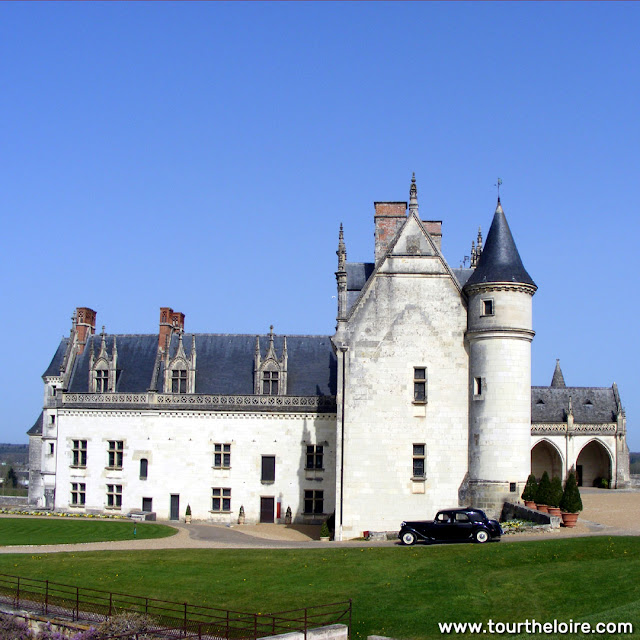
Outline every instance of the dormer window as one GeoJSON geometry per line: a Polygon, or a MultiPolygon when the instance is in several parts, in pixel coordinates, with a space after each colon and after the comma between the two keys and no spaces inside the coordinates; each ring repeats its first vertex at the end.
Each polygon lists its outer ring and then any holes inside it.
{"type": "Polygon", "coordinates": [[[279,373],[276,371],[263,371],[262,395],[278,395],[278,383],[279,373]]]}
{"type": "Polygon", "coordinates": [[[172,393],[187,393],[187,371],[183,369],[172,370],[171,387],[172,393]]]}
{"type": "Polygon", "coordinates": [[[274,342],[273,326],[270,327],[269,344],[266,354],[263,359],[260,344],[259,336],[256,336],[254,363],[254,393],[263,395],[282,396],[287,394],[287,340],[285,335],[282,344],[282,353],[281,358],[277,355],[274,342]]]}
{"type": "Polygon", "coordinates": [[[181,331],[178,336],[178,342],[176,350],[173,354],[169,353],[170,349],[168,344],[164,355],[165,359],[164,388],[166,393],[181,394],[191,394],[195,393],[196,374],[196,351],[195,336],[191,336],[190,353],[188,355],[183,342],[183,334],[181,331]]]}
{"type": "Polygon", "coordinates": [[[114,335],[110,354],[107,344],[107,338],[103,327],[100,344],[100,351],[96,357],[94,347],[94,340],[91,340],[89,363],[89,378],[90,390],[94,393],[104,393],[116,391],[117,375],[117,350],[116,339],[114,335]]]}
{"type": "Polygon", "coordinates": [[[109,374],[108,370],[98,370],[95,372],[96,392],[100,393],[109,392],[109,386],[108,382],[109,374]]]}

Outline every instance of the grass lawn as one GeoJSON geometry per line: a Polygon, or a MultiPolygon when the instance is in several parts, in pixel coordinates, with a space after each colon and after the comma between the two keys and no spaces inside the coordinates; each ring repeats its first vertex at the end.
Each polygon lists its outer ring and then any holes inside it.
{"type": "Polygon", "coordinates": [[[361,549],[328,547],[311,550],[172,550],[128,552],[93,552],[70,554],[0,555],[0,573],[48,579],[70,584],[250,612],[267,612],[353,599],[352,638],[364,638],[370,633],[406,639],[439,637],[438,621],[481,622],[553,621],[632,622],[637,633],[640,628],[640,537],[603,538],[599,537],[483,545],[447,545],[361,549]]]}
{"type": "Polygon", "coordinates": [[[169,537],[178,531],[174,528],[159,524],[101,520],[44,518],[4,517],[0,519],[0,546],[17,545],[45,545],[124,540],[169,537]],[[134,527],[136,532],[134,537],[134,527]]]}

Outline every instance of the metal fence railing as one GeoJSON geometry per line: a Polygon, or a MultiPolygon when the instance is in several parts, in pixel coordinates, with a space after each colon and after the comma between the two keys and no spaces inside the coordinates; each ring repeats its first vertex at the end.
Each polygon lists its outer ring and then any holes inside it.
{"type": "Polygon", "coordinates": [[[340,623],[351,627],[352,600],[272,613],[248,613],[132,595],[104,591],[43,580],[0,574],[0,601],[18,609],[22,609],[47,616],[51,615],[91,623],[100,623],[117,614],[132,612],[146,615],[153,620],[154,626],[175,634],[166,637],[197,638],[208,640],[254,640],[266,636],[295,631],[306,633],[309,629],[340,623]]]}

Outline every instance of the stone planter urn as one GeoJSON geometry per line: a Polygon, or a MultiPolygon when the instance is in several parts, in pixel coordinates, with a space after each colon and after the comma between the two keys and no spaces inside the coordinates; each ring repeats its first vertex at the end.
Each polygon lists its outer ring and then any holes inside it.
{"type": "Polygon", "coordinates": [[[575,527],[580,513],[570,513],[562,512],[561,514],[563,522],[563,527],[571,528],[575,527]]]}

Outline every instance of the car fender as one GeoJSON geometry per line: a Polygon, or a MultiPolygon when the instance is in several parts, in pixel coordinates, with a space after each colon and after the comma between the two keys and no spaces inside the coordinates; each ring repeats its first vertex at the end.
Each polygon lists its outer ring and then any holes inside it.
{"type": "Polygon", "coordinates": [[[425,541],[430,541],[434,540],[428,536],[426,536],[415,528],[410,526],[405,526],[401,528],[401,529],[398,535],[399,538],[401,538],[403,532],[409,531],[415,535],[417,539],[425,541]]]}

